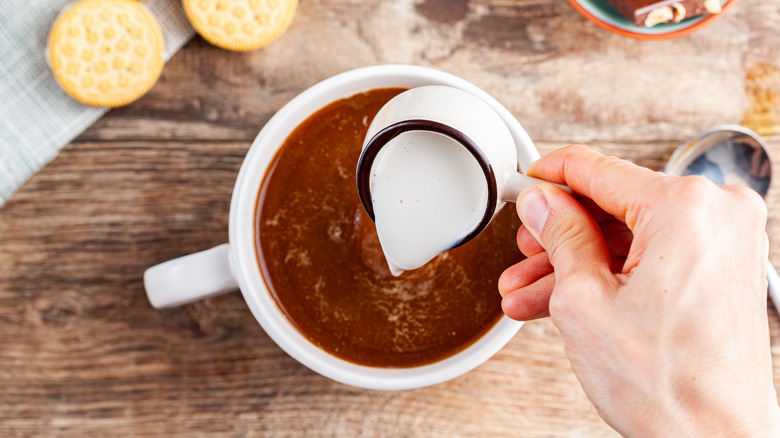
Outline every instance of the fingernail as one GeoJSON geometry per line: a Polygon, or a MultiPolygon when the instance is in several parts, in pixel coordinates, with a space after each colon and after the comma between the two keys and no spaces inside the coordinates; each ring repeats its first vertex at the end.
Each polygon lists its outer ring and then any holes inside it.
{"type": "Polygon", "coordinates": [[[524,225],[531,231],[535,233],[537,238],[539,237],[549,212],[549,208],[548,203],[541,189],[536,187],[518,200],[517,205],[517,211],[520,218],[524,225]]]}

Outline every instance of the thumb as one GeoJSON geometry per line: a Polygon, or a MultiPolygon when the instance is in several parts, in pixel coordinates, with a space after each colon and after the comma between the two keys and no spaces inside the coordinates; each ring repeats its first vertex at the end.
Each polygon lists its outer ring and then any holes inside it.
{"type": "Polygon", "coordinates": [[[611,257],[601,230],[597,223],[584,207],[571,196],[553,184],[539,183],[526,188],[519,196],[517,202],[517,212],[524,225],[547,252],[558,281],[577,274],[604,278],[603,275],[611,275],[610,266],[611,257]]]}

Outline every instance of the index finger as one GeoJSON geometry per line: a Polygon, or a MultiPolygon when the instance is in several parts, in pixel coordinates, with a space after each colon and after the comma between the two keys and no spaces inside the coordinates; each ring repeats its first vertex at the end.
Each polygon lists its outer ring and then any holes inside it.
{"type": "Polygon", "coordinates": [[[625,219],[631,228],[634,222],[633,218],[628,217],[631,211],[631,206],[636,204],[636,199],[647,200],[654,188],[668,176],[618,158],[606,156],[594,150],[581,145],[570,145],[552,152],[533,163],[527,171],[527,175],[553,182],[566,184],[576,193],[591,199],[606,212],[618,218],[625,219]]]}

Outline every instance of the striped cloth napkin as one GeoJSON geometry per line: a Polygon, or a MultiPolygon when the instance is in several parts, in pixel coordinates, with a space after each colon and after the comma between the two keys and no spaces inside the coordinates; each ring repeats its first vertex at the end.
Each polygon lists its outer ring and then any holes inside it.
{"type": "MultiPolygon", "coordinates": [[[[104,114],[108,109],[86,106],[76,101],[63,92],[54,78],[45,60],[45,50],[49,30],[57,15],[73,0],[0,0],[0,206],[32,175],[56,157],[58,151],[104,114]]],[[[183,11],[180,0],[155,0],[143,3],[157,18],[165,39],[165,59],[167,60],[193,36],[194,32],[183,11]]]]}

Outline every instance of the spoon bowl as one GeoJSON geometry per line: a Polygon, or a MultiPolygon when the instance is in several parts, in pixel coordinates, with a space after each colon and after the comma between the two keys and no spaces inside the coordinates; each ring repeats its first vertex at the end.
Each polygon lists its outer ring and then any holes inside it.
{"type": "Polygon", "coordinates": [[[742,185],[752,188],[764,198],[769,190],[772,173],[772,163],[768,147],[764,140],[753,131],[738,125],[718,125],[700,132],[686,141],[675,150],[664,169],[665,173],[678,176],[691,175],[703,176],[719,185],[742,185]]]}
{"type": "MultiPolygon", "coordinates": [[[[678,147],[671,156],[663,171],[673,176],[697,175],[702,176],[720,185],[743,185],[755,190],[762,198],[766,197],[771,183],[772,173],[772,162],[768,145],[758,134],[747,128],[737,125],[717,125],[699,132],[678,147]]],[[[780,313],[780,277],[771,262],[767,261],[768,293],[780,313]]]]}

